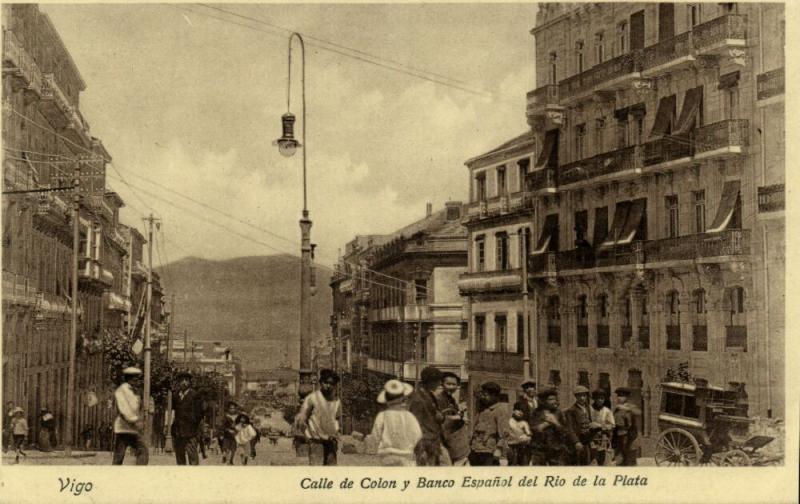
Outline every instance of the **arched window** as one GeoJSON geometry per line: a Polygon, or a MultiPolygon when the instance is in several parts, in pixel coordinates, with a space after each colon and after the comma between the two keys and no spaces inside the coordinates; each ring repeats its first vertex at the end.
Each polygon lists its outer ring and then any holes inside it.
{"type": "Polygon", "coordinates": [[[560,302],[558,296],[549,296],[547,299],[547,326],[548,342],[559,345],[561,344],[560,317],[559,308],[560,302]]]}
{"type": "Polygon", "coordinates": [[[739,286],[735,286],[730,288],[726,289],[725,295],[729,311],[729,321],[726,328],[726,348],[741,348],[746,350],[747,346],[747,330],[745,308],[745,293],[743,287],[739,286]]]}
{"type": "Polygon", "coordinates": [[[577,311],[576,346],[579,347],[588,347],[588,300],[586,295],[579,295],[577,299],[577,311]]]}
{"type": "Polygon", "coordinates": [[[639,331],[638,335],[640,347],[642,349],[649,349],[650,339],[650,329],[649,306],[649,297],[645,294],[640,297],[640,310],[639,331]]]}
{"type": "Polygon", "coordinates": [[[679,293],[674,290],[667,293],[665,302],[666,334],[666,350],[681,350],[680,313],[680,304],[679,293]]]}
{"type": "Polygon", "coordinates": [[[622,299],[622,303],[620,317],[620,327],[621,341],[623,345],[629,342],[632,337],[632,302],[631,297],[628,295],[622,299]]]}
{"type": "Polygon", "coordinates": [[[597,299],[597,324],[596,328],[597,334],[597,344],[598,348],[608,348],[610,345],[609,326],[608,315],[608,298],[606,294],[600,294],[597,299]]]}

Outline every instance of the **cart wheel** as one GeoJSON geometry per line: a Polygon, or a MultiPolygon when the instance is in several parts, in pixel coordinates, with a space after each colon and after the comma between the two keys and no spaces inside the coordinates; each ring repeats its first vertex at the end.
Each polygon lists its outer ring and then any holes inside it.
{"type": "Polygon", "coordinates": [[[736,449],[736,450],[729,451],[722,454],[722,458],[720,466],[751,466],[751,461],[748,455],[744,451],[736,449]]]}
{"type": "Polygon", "coordinates": [[[677,428],[672,428],[664,431],[659,436],[655,451],[655,461],[658,466],[691,466],[698,465],[701,457],[701,450],[694,436],[689,432],[685,430],[677,428]]]}

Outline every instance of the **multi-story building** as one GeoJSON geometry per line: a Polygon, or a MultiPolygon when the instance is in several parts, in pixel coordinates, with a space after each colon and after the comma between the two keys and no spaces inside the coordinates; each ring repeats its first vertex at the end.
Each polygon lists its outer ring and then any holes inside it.
{"type": "Polygon", "coordinates": [[[530,312],[530,308],[526,309],[527,288],[523,271],[525,264],[525,250],[530,250],[531,231],[534,203],[526,184],[526,177],[535,159],[536,137],[530,130],[488,152],[467,161],[470,184],[470,197],[462,222],[469,232],[468,265],[467,272],[461,275],[458,284],[460,292],[464,299],[465,318],[470,321],[470,341],[466,364],[470,378],[470,399],[483,381],[493,381],[503,386],[503,400],[513,402],[524,378],[530,376],[530,348],[528,355],[528,375],[524,372],[525,348],[525,314],[530,312]]]}
{"type": "Polygon", "coordinates": [[[122,329],[130,304],[124,294],[123,258],[127,255],[126,241],[119,230],[119,210],[124,204],[116,193],[105,190],[105,168],[111,157],[100,140],[91,136],[88,124],[80,111],[80,94],[87,86],[49,18],[33,4],[3,5],[3,172],[4,192],[17,192],[3,195],[3,399],[25,408],[31,428],[31,441],[38,442],[40,408],[49,408],[55,416],[58,439],[64,440],[72,305],[72,191],[24,192],[33,190],[71,188],[76,168],[81,171],[78,251],[78,327],[75,369],[75,398],[72,439],[77,442],[80,433],[113,420],[109,378],[103,362],[103,335],[122,329]]]}
{"type": "Polygon", "coordinates": [[[657,432],[659,385],[669,368],[687,362],[692,375],[718,385],[743,384],[749,396],[751,415],[783,417],[784,401],[784,220],[783,5],[754,3],[621,3],[540,4],[535,28],[537,88],[528,94],[527,117],[543,148],[528,178],[528,189],[536,195],[530,267],[535,308],[535,366],[538,382],[561,385],[561,400],[570,401],[574,384],[612,389],[624,385],[634,389],[634,399],[642,406],[645,435],[657,432]]]}

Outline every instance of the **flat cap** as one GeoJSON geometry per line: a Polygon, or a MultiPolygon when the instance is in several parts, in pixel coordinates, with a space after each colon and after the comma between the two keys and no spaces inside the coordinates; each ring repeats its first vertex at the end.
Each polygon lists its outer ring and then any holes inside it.
{"type": "Polygon", "coordinates": [[[521,387],[523,390],[529,388],[534,388],[536,387],[536,383],[533,381],[532,381],[529,380],[522,383],[521,387]]]}
{"type": "Polygon", "coordinates": [[[589,390],[585,386],[579,385],[574,388],[573,393],[576,396],[582,394],[589,394],[589,390]]]}
{"type": "Polygon", "coordinates": [[[486,382],[481,385],[481,388],[484,392],[496,395],[500,394],[502,390],[501,386],[499,384],[489,381],[491,382],[486,382]]]}

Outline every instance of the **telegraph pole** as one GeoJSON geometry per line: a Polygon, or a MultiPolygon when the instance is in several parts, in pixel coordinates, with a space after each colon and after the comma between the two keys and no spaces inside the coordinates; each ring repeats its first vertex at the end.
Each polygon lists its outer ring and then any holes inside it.
{"type": "MultiPolygon", "coordinates": [[[[170,454],[173,450],[171,433],[172,417],[172,388],[171,386],[167,392],[167,406],[165,415],[166,419],[166,429],[164,451],[170,454]]],[[[168,320],[167,333],[167,353],[166,358],[168,366],[171,361],[171,333],[172,325],[175,314],[175,295],[173,292],[171,296],[169,322],[168,320]]]]}
{"type": "Polygon", "coordinates": [[[67,395],[67,404],[65,432],[65,452],[67,456],[71,456],[73,439],[73,423],[75,396],[74,390],[75,382],[75,367],[77,335],[78,279],[79,247],[80,230],[79,225],[80,197],[79,191],[80,183],[80,165],[75,170],[73,201],[72,213],[73,233],[72,276],[71,294],[72,298],[72,311],[69,352],[68,382],[67,395]]]}
{"type": "Polygon", "coordinates": [[[531,365],[530,367],[531,353],[529,319],[529,303],[527,262],[528,254],[528,236],[529,230],[527,229],[520,229],[518,234],[520,243],[521,284],[523,299],[523,306],[522,310],[523,314],[523,378],[525,382],[531,380],[531,365]]]}
{"type": "Polygon", "coordinates": [[[148,226],[148,256],[147,289],[145,327],[144,358],[144,375],[143,408],[144,442],[149,447],[151,442],[152,420],[149,409],[151,392],[151,323],[152,301],[152,256],[153,234],[153,226],[160,220],[155,218],[151,215],[144,219],[148,226]]]}

